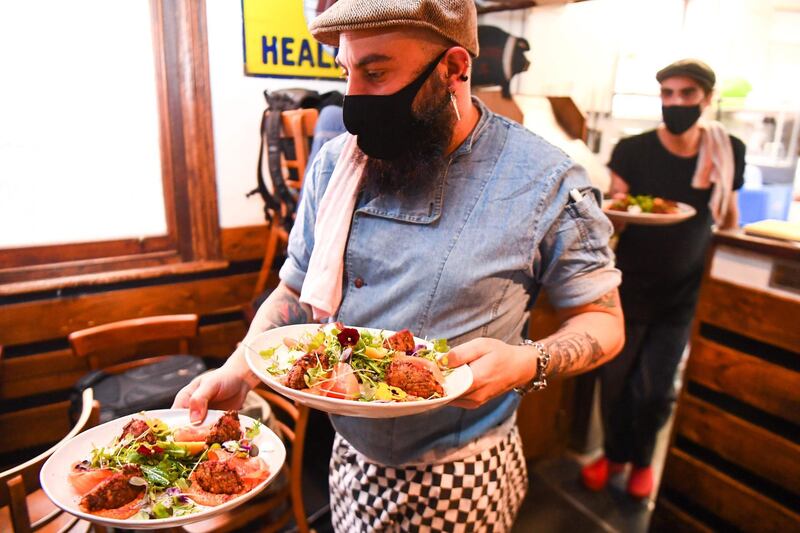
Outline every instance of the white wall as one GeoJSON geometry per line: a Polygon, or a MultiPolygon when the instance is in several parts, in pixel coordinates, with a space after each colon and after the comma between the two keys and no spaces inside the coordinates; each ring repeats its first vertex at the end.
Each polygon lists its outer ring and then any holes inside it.
{"type": "Polygon", "coordinates": [[[256,169],[259,145],[259,127],[262,113],[265,107],[263,91],[292,87],[302,87],[323,92],[333,90],[344,91],[344,83],[333,80],[314,80],[249,77],[244,75],[242,35],[242,5],[240,1],[230,0],[207,0],[207,16],[213,125],[220,222],[222,227],[232,227],[264,223],[263,202],[258,194],[246,199],[245,195],[256,185],[256,169]]]}

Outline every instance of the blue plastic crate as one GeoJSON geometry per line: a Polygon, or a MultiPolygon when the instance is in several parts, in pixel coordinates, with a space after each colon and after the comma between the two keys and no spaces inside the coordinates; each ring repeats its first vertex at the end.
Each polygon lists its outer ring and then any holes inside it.
{"type": "Polygon", "coordinates": [[[738,191],[739,220],[741,225],[766,219],[787,220],[792,199],[792,184],[768,184],[755,188],[743,188],[738,191]]]}

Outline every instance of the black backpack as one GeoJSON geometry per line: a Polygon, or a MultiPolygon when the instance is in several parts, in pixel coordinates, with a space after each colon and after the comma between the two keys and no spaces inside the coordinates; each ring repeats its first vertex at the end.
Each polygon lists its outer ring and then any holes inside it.
{"type": "Polygon", "coordinates": [[[94,399],[100,403],[100,422],[103,423],[127,415],[146,410],[170,408],[177,393],[195,377],[206,371],[206,365],[200,357],[187,355],[174,355],[163,360],[145,365],[117,374],[109,374],[102,370],[93,371],[82,377],[74,386],[70,398],[70,413],[74,420],[80,412],[82,403],[82,392],[87,388],[92,387],[94,391],[94,399]]]}
{"type": "MultiPolygon", "coordinates": [[[[321,94],[316,91],[298,88],[263,92],[268,106],[263,113],[260,128],[261,141],[257,166],[257,187],[248,193],[247,198],[258,192],[264,201],[264,214],[267,222],[271,223],[277,214],[287,232],[291,230],[298,201],[296,194],[286,184],[281,164],[281,155],[288,160],[296,159],[294,144],[291,138],[281,137],[281,113],[288,110],[304,108],[313,108],[320,109],[328,105],[342,105],[344,95],[335,91],[321,94]],[[265,180],[263,166],[265,147],[267,152],[267,160],[269,180],[265,180]]],[[[295,169],[290,169],[289,179],[299,181],[303,176],[298,176],[295,169]]]]}

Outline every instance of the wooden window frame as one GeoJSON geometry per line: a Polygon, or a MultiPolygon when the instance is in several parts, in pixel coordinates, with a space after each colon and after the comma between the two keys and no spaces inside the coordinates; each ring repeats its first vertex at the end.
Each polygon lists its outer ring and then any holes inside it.
{"type": "Polygon", "coordinates": [[[152,267],[167,267],[173,270],[177,263],[195,262],[205,265],[221,258],[220,231],[216,189],[205,2],[201,0],[150,0],[159,112],[160,148],[167,234],[139,239],[128,239],[0,249],[0,285],[111,272],[152,267]]]}

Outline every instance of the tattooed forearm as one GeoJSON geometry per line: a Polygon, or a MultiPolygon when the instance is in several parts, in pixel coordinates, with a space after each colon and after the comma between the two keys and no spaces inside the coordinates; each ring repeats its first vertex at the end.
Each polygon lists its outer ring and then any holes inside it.
{"type": "Polygon", "coordinates": [[[588,333],[569,332],[558,333],[546,340],[545,345],[546,350],[551,354],[551,360],[549,372],[554,375],[569,372],[573,372],[593,365],[603,358],[605,354],[598,340],[588,333]]]}
{"type": "Polygon", "coordinates": [[[306,305],[300,303],[299,296],[293,291],[283,285],[279,285],[259,309],[258,314],[259,330],[264,330],[286,325],[308,323],[313,322],[311,309],[306,305]]]}

